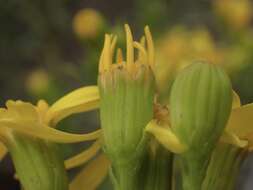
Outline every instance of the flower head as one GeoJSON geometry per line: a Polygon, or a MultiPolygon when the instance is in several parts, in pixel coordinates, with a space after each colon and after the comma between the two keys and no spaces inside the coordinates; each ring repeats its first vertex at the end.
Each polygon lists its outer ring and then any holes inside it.
{"type": "Polygon", "coordinates": [[[97,87],[92,86],[78,89],[57,101],[55,104],[50,107],[48,105],[45,101],[41,100],[35,105],[26,102],[9,100],[6,104],[6,108],[0,108],[0,136],[1,144],[0,154],[1,160],[9,150],[14,163],[18,177],[22,184],[22,186],[28,190],[39,189],[37,190],[47,189],[51,189],[53,184],[54,188],[62,190],[68,188],[64,166],[62,161],[57,153],[57,149],[52,142],[63,143],[72,143],[98,139],[101,133],[100,130],[87,134],[72,134],[58,130],[54,128],[59,121],[72,114],[90,110],[96,108],[98,105],[98,91],[97,87]],[[33,171],[34,167],[38,168],[35,173],[33,171]],[[52,168],[53,167],[54,171],[52,174],[52,168]]]}

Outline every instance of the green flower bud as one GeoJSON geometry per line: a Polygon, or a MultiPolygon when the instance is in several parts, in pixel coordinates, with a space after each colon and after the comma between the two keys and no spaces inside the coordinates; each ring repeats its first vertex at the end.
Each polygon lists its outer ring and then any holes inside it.
{"type": "MultiPolygon", "coordinates": [[[[144,134],[144,129],[153,116],[153,106],[155,87],[154,75],[151,69],[151,65],[147,56],[146,51],[142,45],[132,41],[132,36],[129,27],[126,25],[127,41],[127,59],[125,63],[120,55],[117,56],[116,65],[111,63],[112,48],[113,40],[111,42],[111,36],[106,35],[105,43],[100,62],[100,74],[98,79],[98,83],[100,94],[100,111],[101,125],[103,130],[104,144],[105,144],[104,149],[112,163],[112,175],[114,179],[114,184],[116,189],[121,190],[138,189],[137,184],[137,176],[139,172],[140,166],[144,156],[146,148],[146,142],[144,134]],[[141,55],[135,62],[134,59],[133,50],[134,44],[142,50],[141,55]]],[[[145,32],[149,32],[147,28],[145,32]]]]}
{"type": "Polygon", "coordinates": [[[12,138],[9,138],[7,145],[11,155],[16,171],[17,176],[21,183],[22,187],[26,190],[68,190],[68,183],[67,176],[65,171],[63,159],[59,155],[59,153],[55,144],[29,136],[13,132],[12,138]]]}
{"type": "Polygon", "coordinates": [[[170,98],[171,118],[172,131],[175,133],[182,143],[188,146],[188,150],[181,155],[181,160],[184,186],[184,190],[199,190],[203,180],[211,153],[214,148],[226,125],[231,111],[232,99],[232,90],[230,81],[224,71],[216,65],[204,63],[194,63],[180,72],[173,85],[170,98]]]}
{"type": "Polygon", "coordinates": [[[236,188],[237,177],[239,176],[240,168],[248,153],[249,152],[245,149],[239,148],[235,146],[228,144],[223,143],[219,143],[216,147],[212,154],[212,156],[208,167],[207,174],[204,181],[202,188],[205,190],[235,190],[236,188]]]}

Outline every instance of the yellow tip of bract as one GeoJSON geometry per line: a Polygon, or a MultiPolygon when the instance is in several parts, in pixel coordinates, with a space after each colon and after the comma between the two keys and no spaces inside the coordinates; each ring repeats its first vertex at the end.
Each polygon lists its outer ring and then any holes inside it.
{"type": "Polygon", "coordinates": [[[145,131],[153,135],[158,142],[162,145],[168,150],[175,153],[182,153],[186,151],[187,150],[187,146],[186,146],[180,142],[180,141],[174,133],[170,130],[169,126],[163,126],[159,125],[156,121],[153,120],[146,126],[145,131]]]}

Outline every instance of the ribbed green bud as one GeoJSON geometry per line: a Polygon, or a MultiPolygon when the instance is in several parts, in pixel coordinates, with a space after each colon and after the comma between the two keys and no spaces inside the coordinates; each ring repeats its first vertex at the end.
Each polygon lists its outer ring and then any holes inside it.
{"type": "Polygon", "coordinates": [[[232,91],[230,81],[224,71],[217,66],[212,64],[198,62],[193,64],[181,71],[177,77],[173,85],[170,98],[171,118],[172,130],[184,144],[188,146],[188,151],[187,151],[181,155],[181,159],[183,178],[183,182],[184,190],[200,190],[202,182],[205,176],[206,171],[211,153],[215,146],[225,127],[231,111],[232,97],[232,91]]]}
{"type": "Polygon", "coordinates": [[[100,104],[100,114],[105,146],[104,149],[112,162],[114,175],[116,182],[116,189],[121,190],[125,189],[127,190],[136,188],[137,179],[136,174],[137,176],[143,157],[143,155],[146,149],[146,143],[143,131],[148,122],[152,119],[153,115],[154,85],[154,79],[152,71],[148,65],[137,65],[135,71],[131,72],[119,65],[111,70],[100,74],[98,81],[101,99],[100,104]]]}
{"type": "Polygon", "coordinates": [[[204,190],[235,190],[236,188],[237,177],[239,176],[240,168],[248,153],[246,149],[244,149],[227,144],[223,143],[219,143],[216,147],[212,154],[212,156],[208,167],[207,174],[203,183],[202,188],[204,190]]]}
{"type": "Polygon", "coordinates": [[[7,145],[11,155],[16,171],[17,176],[24,190],[68,190],[68,182],[66,173],[64,168],[64,164],[63,160],[59,155],[56,145],[39,139],[17,133],[13,133],[13,136],[8,141],[7,145]]]}

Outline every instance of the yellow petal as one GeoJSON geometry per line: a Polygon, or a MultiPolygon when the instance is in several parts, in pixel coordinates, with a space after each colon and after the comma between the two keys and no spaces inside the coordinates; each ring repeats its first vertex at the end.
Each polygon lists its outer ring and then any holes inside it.
{"type": "Polygon", "coordinates": [[[233,98],[232,109],[236,108],[241,107],[241,101],[239,96],[234,90],[233,92],[233,98]]]}
{"type": "Polygon", "coordinates": [[[13,118],[31,120],[39,120],[39,115],[37,111],[35,106],[30,103],[20,101],[16,101],[8,100],[6,104],[7,110],[1,112],[0,119],[3,118],[13,118]]]}
{"type": "Polygon", "coordinates": [[[88,111],[98,108],[99,102],[99,94],[98,87],[96,86],[87,86],[89,87],[85,87],[77,89],[63,97],[53,104],[49,109],[46,116],[47,117],[46,121],[51,124],[54,125],[61,120],[66,117],[72,114],[77,113],[88,111]]]}
{"type": "Polygon", "coordinates": [[[7,150],[6,146],[2,143],[0,143],[0,161],[4,158],[8,151],[7,150]]]}
{"type": "Polygon", "coordinates": [[[77,155],[74,156],[70,158],[65,161],[65,167],[66,169],[70,169],[76,167],[77,167],[85,163],[95,156],[97,154],[101,147],[101,143],[100,140],[97,140],[97,141],[93,143],[91,147],[77,155]]]}
{"type": "Polygon", "coordinates": [[[168,126],[162,126],[156,123],[157,122],[153,120],[146,126],[145,131],[153,135],[158,142],[162,145],[168,150],[175,153],[181,153],[185,151],[186,150],[186,146],[182,144],[175,134],[172,132],[168,126]]]}
{"type": "Polygon", "coordinates": [[[45,120],[46,114],[49,108],[49,106],[46,101],[42,100],[39,100],[37,103],[36,109],[39,115],[40,115],[41,121],[41,122],[45,122],[45,120]]]}
{"type": "Polygon", "coordinates": [[[235,134],[241,138],[242,137],[246,137],[250,134],[253,133],[253,103],[245,105],[244,106],[233,109],[230,116],[227,126],[227,130],[234,133],[235,134]]]}
{"type": "Polygon", "coordinates": [[[231,132],[227,130],[225,130],[220,140],[223,142],[230,144],[232,144],[239,147],[243,148],[247,146],[248,145],[248,141],[244,140],[241,140],[238,136],[231,132]]]}
{"type": "Polygon", "coordinates": [[[46,140],[59,143],[73,143],[86,141],[93,140],[97,139],[101,134],[101,130],[98,130],[94,132],[86,134],[73,134],[61,131],[42,124],[37,122],[18,119],[12,120],[4,119],[0,119],[0,125],[2,129],[10,130],[14,130],[21,133],[46,140]]]}
{"type": "Polygon", "coordinates": [[[74,179],[70,184],[69,189],[72,190],[85,190],[89,189],[90,190],[94,190],[102,183],[106,176],[108,172],[110,164],[109,160],[106,158],[104,154],[102,154],[88,164],[74,179]]]}

